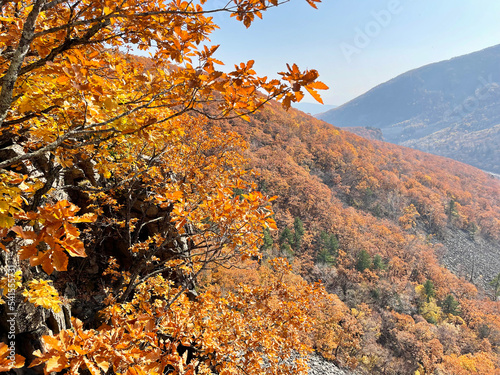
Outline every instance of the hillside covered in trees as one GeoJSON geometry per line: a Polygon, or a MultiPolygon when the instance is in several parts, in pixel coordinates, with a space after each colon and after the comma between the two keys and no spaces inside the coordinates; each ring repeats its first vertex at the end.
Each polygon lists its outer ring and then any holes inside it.
{"type": "MultiPolygon", "coordinates": [[[[476,347],[495,341],[492,327],[497,324],[500,304],[494,301],[498,295],[499,251],[499,180],[465,164],[387,143],[368,140],[335,128],[293,109],[286,112],[274,104],[253,117],[249,124],[239,120],[227,123],[227,129],[239,131],[249,143],[249,166],[260,173],[257,179],[260,190],[278,197],[272,204],[279,230],[268,236],[263,248],[263,253],[286,257],[297,266],[297,272],[310,281],[322,280],[328,292],[336,295],[356,315],[360,339],[358,348],[344,347],[367,374],[432,373],[438,369],[443,373],[460,374],[459,364],[483,362],[485,352],[473,350],[465,336],[474,337],[476,347]],[[457,273],[453,274],[441,265],[453,259],[457,273]],[[459,241],[466,241],[467,253],[460,252],[459,241]],[[486,287],[486,291],[476,289],[471,280],[486,287]],[[482,311],[491,312],[487,318],[482,311]]],[[[342,346],[355,341],[351,336],[334,354],[328,346],[316,348],[328,358],[335,358],[342,366],[348,363],[341,358],[342,346]]],[[[491,373],[498,368],[498,347],[490,352],[491,367],[469,373],[491,373]]]]}
{"type": "Polygon", "coordinates": [[[216,47],[204,46],[214,27],[212,13],[230,13],[247,26],[278,1],[236,0],[217,10],[208,4],[177,1],[1,1],[0,181],[0,371],[12,374],[306,374],[308,357],[313,351],[340,366],[368,374],[500,374],[500,318],[498,253],[500,217],[499,180],[463,164],[378,141],[369,141],[291,109],[307,92],[320,101],[318,90],[325,89],[315,70],[303,70],[289,64],[280,81],[257,76],[251,61],[237,65],[231,73],[217,70],[216,47]],[[156,46],[153,60],[123,53],[126,47],[145,49],[156,46]],[[449,254],[461,262],[454,274],[441,265],[449,254]],[[457,237],[476,257],[454,251],[457,237]]]}

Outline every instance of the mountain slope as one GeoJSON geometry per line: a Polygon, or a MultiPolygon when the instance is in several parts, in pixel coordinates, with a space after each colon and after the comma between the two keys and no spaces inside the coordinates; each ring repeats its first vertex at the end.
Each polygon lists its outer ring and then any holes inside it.
{"type": "MultiPolygon", "coordinates": [[[[313,281],[322,280],[330,292],[335,294],[356,313],[363,331],[361,347],[348,349],[360,362],[360,373],[373,374],[432,373],[438,366],[446,374],[457,374],[456,360],[492,358],[481,374],[495,374],[493,368],[500,368],[500,358],[495,353],[500,347],[500,315],[500,303],[490,302],[491,290],[488,284],[500,270],[499,234],[500,222],[500,182],[489,175],[462,163],[403,147],[378,141],[369,141],[351,133],[340,130],[295,110],[286,113],[273,103],[269,108],[255,115],[250,124],[236,120],[225,122],[224,128],[241,133],[249,143],[249,168],[259,171],[258,186],[264,193],[277,196],[274,207],[278,230],[262,249],[271,256],[284,256],[297,263],[302,275],[313,281]],[[485,358],[477,323],[458,325],[458,318],[468,322],[477,319],[492,329],[488,339],[493,348],[485,358]],[[429,314],[430,305],[420,293],[425,283],[435,288],[437,297],[427,298],[438,312],[429,314]],[[460,301],[461,316],[449,315],[444,300],[452,301],[460,301]],[[490,289],[477,292],[469,280],[490,289]],[[441,265],[448,265],[456,274],[450,272],[441,265]],[[481,310],[489,311],[486,317],[481,310]]],[[[331,358],[337,363],[346,366],[340,354],[331,358]]],[[[329,354],[320,346],[316,349],[328,358],[329,354]]],[[[339,343],[339,353],[343,352],[345,344],[339,343]]]]}
{"type": "Polygon", "coordinates": [[[372,126],[382,129],[385,140],[456,159],[492,172],[500,173],[500,155],[497,146],[499,137],[498,128],[500,120],[500,45],[484,50],[422,67],[403,74],[370,90],[366,93],[337,108],[319,115],[317,117],[340,127],[372,126]],[[465,152],[459,151],[464,147],[468,148],[465,152]]]}
{"type": "MultiPolygon", "coordinates": [[[[418,212],[415,231],[440,238],[441,243],[449,233],[448,229],[477,232],[481,240],[489,241],[494,249],[500,239],[500,181],[474,168],[455,161],[384,142],[366,140],[354,134],[336,129],[298,111],[290,110],[287,114],[275,104],[252,118],[252,127],[239,121],[231,121],[232,127],[244,135],[251,146],[251,165],[262,174],[260,185],[266,190],[271,180],[274,187],[270,193],[278,195],[277,202],[292,215],[331,221],[331,215],[327,214],[332,202],[342,207],[343,214],[337,211],[337,215],[348,215],[344,207],[350,207],[349,211],[378,220],[385,220],[400,226],[400,218],[404,216],[406,207],[413,205],[418,212]]],[[[496,253],[499,259],[495,266],[500,272],[500,253],[496,253]]],[[[318,223],[322,227],[328,224],[318,223]]],[[[481,251],[478,245],[476,250],[481,251]]]]}

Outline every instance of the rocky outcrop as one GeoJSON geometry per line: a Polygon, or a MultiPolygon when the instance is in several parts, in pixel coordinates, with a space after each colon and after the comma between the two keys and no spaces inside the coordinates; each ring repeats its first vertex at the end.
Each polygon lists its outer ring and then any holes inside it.
{"type": "Polygon", "coordinates": [[[314,354],[310,356],[309,363],[309,368],[308,375],[356,375],[356,373],[348,370],[344,370],[339,368],[333,363],[325,359],[318,354],[314,354]]]}
{"type": "Polygon", "coordinates": [[[500,248],[492,242],[480,237],[473,237],[468,233],[457,229],[447,228],[444,234],[443,242],[445,249],[442,255],[442,262],[448,269],[457,275],[487,290],[491,289],[489,283],[494,277],[500,273],[500,248]]]}

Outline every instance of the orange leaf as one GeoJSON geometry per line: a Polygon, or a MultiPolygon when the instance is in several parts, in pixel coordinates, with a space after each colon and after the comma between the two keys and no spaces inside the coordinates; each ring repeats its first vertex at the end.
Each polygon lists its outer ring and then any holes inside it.
{"type": "Polygon", "coordinates": [[[317,101],[322,104],[324,104],[322,99],[318,93],[313,89],[309,88],[308,86],[304,86],[311,96],[317,101]]]}
{"type": "Polygon", "coordinates": [[[46,363],[45,371],[46,373],[53,372],[58,372],[62,370],[67,367],[69,366],[68,361],[65,357],[57,356],[52,356],[46,363]]]}
{"type": "Polygon", "coordinates": [[[25,231],[19,226],[15,226],[10,229],[17,234],[23,239],[35,240],[36,238],[36,234],[32,231],[25,231]]]}
{"type": "Polygon", "coordinates": [[[72,237],[68,237],[70,238],[65,239],[61,244],[69,254],[70,256],[77,257],[86,257],[86,255],[84,245],[82,241],[77,238],[72,237]]]}
{"type": "Polygon", "coordinates": [[[96,215],[92,213],[87,213],[83,215],[78,217],[75,217],[69,220],[69,222],[74,223],[83,223],[88,222],[86,223],[95,222],[97,219],[97,215],[96,215]]]}
{"type": "Polygon", "coordinates": [[[19,256],[20,260],[23,260],[28,259],[34,256],[38,253],[38,251],[36,247],[37,243],[34,243],[32,244],[22,248],[19,252],[19,256]]]}
{"type": "Polygon", "coordinates": [[[327,90],[330,88],[327,85],[322,82],[318,81],[308,85],[311,87],[315,89],[322,90],[327,90]]]}
{"type": "Polygon", "coordinates": [[[65,254],[61,251],[54,251],[52,255],[52,260],[54,267],[57,271],[66,271],[67,269],[68,262],[68,258],[66,254],[65,254]]]}

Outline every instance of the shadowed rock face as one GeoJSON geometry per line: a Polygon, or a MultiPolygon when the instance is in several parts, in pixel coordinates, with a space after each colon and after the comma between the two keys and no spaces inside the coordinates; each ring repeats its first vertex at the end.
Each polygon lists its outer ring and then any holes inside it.
{"type": "Polygon", "coordinates": [[[380,128],[386,141],[449,157],[495,173],[500,173],[500,68],[500,45],[478,52],[422,67],[403,74],[370,90],[366,93],[339,107],[317,116],[321,119],[339,127],[373,127],[380,128]]]}

